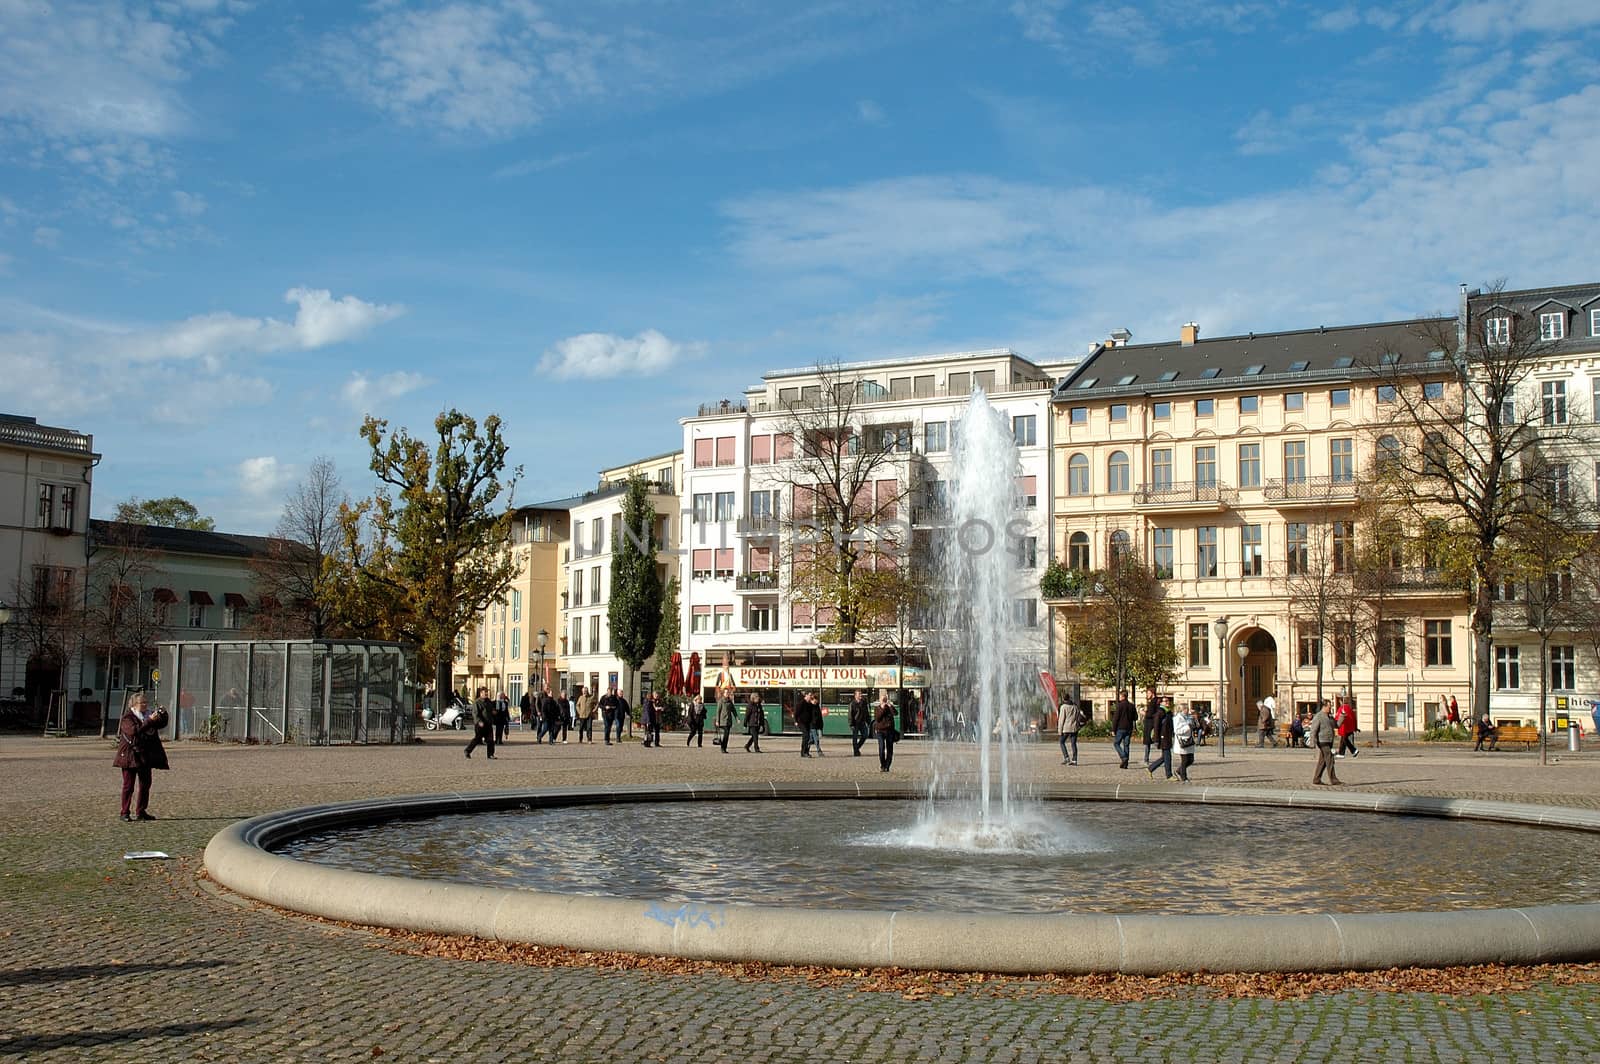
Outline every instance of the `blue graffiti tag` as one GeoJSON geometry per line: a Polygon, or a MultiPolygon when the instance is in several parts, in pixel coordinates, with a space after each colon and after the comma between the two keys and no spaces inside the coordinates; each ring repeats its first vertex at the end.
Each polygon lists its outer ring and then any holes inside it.
{"type": "Polygon", "coordinates": [[[672,927],[682,925],[689,928],[705,927],[711,930],[718,930],[726,921],[723,911],[721,907],[710,908],[691,904],[684,904],[675,909],[666,909],[657,904],[653,904],[644,912],[647,917],[672,927]]]}

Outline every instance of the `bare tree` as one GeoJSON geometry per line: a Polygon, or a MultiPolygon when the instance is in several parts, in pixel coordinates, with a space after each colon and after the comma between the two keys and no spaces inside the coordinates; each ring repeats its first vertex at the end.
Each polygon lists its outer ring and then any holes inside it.
{"type": "Polygon", "coordinates": [[[1347,538],[1350,522],[1343,517],[1332,520],[1296,522],[1291,527],[1291,538],[1299,531],[1304,537],[1289,539],[1286,567],[1286,590],[1291,613],[1300,625],[1295,638],[1310,638],[1313,644],[1316,673],[1316,699],[1320,703],[1323,697],[1326,663],[1325,650],[1332,636],[1339,640],[1341,654],[1348,660],[1353,654],[1349,633],[1339,621],[1349,616],[1351,593],[1348,558],[1343,552],[1353,549],[1353,543],[1347,538]]]}
{"type": "MultiPolygon", "coordinates": [[[[104,738],[109,711],[113,674],[118,662],[131,663],[133,685],[142,684],[157,657],[157,646],[165,632],[164,606],[155,601],[154,589],[161,572],[158,554],[148,546],[144,525],[115,521],[96,526],[99,531],[92,541],[84,626],[87,643],[106,659],[101,734],[104,738]]],[[[122,686],[130,686],[127,676],[122,686]]]]}
{"type": "MultiPolygon", "coordinates": [[[[13,619],[5,626],[5,634],[30,665],[36,663],[56,670],[56,683],[64,690],[66,664],[82,642],[84,609],[79,571],[70,568],[50,566],[41,562],[32,567],[31,573],[19,578],[13,588],[11,601],[14,605],[13,619]]],[[[42,710],[41,720],[48,717],[50,692],[46,692],[44,705],[35,704],[34,710],[42,710]]]]}
{"type": "Polygon", "coordinates": [[[251,559],[257,609],[251,619],[251,630],[259,636],[270,638],[301,637],[321,638],[331,632],[334,623],[332,583],[345,544],[339,523],[339,511],[348,501],[332,458],[321,456],[312,463],[305,479],[290,492],[266,553],[251,559]]]}
{"type": "MultiPolygon", "coordinates": [[[[1350,641],[1371,660],[1372,746],[1381,745],[1380,677],[1384,665],[1404,665],[1407,648],[1404,611],[1398,591],[1404,583],[1407,543],[1404,530],[1391,502],[1380,494],[1367,489],[1354,512],[1357,533],[1346,608],[1350,641]]],[[[1354,652],[1347,656],[1347,689],[1353,692],[1354,652]]]]}
{"type": "Polygon", "coordinates": [[[1391,411],[1378,435],[1378,452],[1396,499],[1409,511],[1412,522],[1438,521],[1437,540],[1450,564],[1470,580],[1474,642],[1473,718],[1488,713],[1495,615],[1493,589],[1509,570],[1506,536],[1534,471],[1527,459],[1561,430],[1567,419],[1564,405],[1559,415],[1528,395],[1531,373],[1553,347],[1541,337],[1537,316],[1506,305],[1502,283],[1481,294],[1465,295],[1457,318],[1426,321],[1417,327],[1414,352],[1381,352],[1368,364],[1391,411]]]}

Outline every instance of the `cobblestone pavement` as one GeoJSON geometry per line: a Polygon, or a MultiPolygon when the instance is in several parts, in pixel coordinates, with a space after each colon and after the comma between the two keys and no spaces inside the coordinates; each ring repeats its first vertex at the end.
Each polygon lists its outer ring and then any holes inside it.
{"type": "MultiPolygon", "coordinates": [[[[370,934],[308,922],[225,899],[196,881],[200,852],[212,832],[233,819],[289,806],[386,794],[604,782],[775,779],[880,779],[874,757],[850,758],[846,740],[830,741],[826,757],[799,762],[795,740],[769,740],[763,756],[667,746],[535,746],[518,734],[494,762],[462,759],[460,735],[432,736],[410,748],[292,749],[173,744],[173,772],[157,773],[150,824],[118,823],[110,743],[0,736],[0,1058],[76,1061],[374,1059],[465,1061],[835,1060],[1556,1061],[1600,1061],[1600,987],[1548,984],[1501,996],[1346,992],[1299,1002],[1220,998],[1203,991],[1135,1003],[970,991],[912,1002],[892,993],[715,975],[530,967],[403,954],[370,934]],[[124,862],[124,852],[165,849],[171,862],[124,862]]],[[[1562,805],[1600,807],[1600,756],[1585,752],[1541,769],[1534,754],[1481,754],[1392,745],[1339,765],[1348,786],[1399,793],[1489,796],[1562,805]]],[[[1313,764],[1306,752],[1231,748],[1226,762],[1207,747],[1194,771],[1197,781],[1260,786],[1303,785],[1313,764]]],[[[1080,767],[1060,767],[1053,744],[1033,750],[1040,773],[1064,779],[1125,780],[1104,744],[1085,744],[1080,767]]],[[[915,779],[927,755],[907,742],[896,757],[895,775],[915,779]]]]}

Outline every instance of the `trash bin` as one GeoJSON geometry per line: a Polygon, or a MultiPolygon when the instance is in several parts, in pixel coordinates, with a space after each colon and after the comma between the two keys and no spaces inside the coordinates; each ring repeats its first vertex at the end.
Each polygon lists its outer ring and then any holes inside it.
{"type": "Polygon", "coordinates": [[[1568,731],[1568,751],[1577,752],[1581,750],[1581,735],[1579,726],[1575,722],[1569,724],[1568,731]]]}

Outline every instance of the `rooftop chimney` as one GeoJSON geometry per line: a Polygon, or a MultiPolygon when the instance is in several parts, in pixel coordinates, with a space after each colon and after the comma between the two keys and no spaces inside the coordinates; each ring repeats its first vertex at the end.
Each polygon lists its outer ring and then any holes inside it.
{"type": "Polygon", "coordinates": [[[1131,339],[1133,333],[1125,328],[1114,329],[1110,334],[1106,345],[1113,347],[1125,346],[1131,339]]]}
{"type": "Polygon", "coordinates": [[[1181,329],[1181,346],[1192,346],[1197,342],[1199,333],[1199,323],[1191,322],[1183,325],[1181,329]]]}

